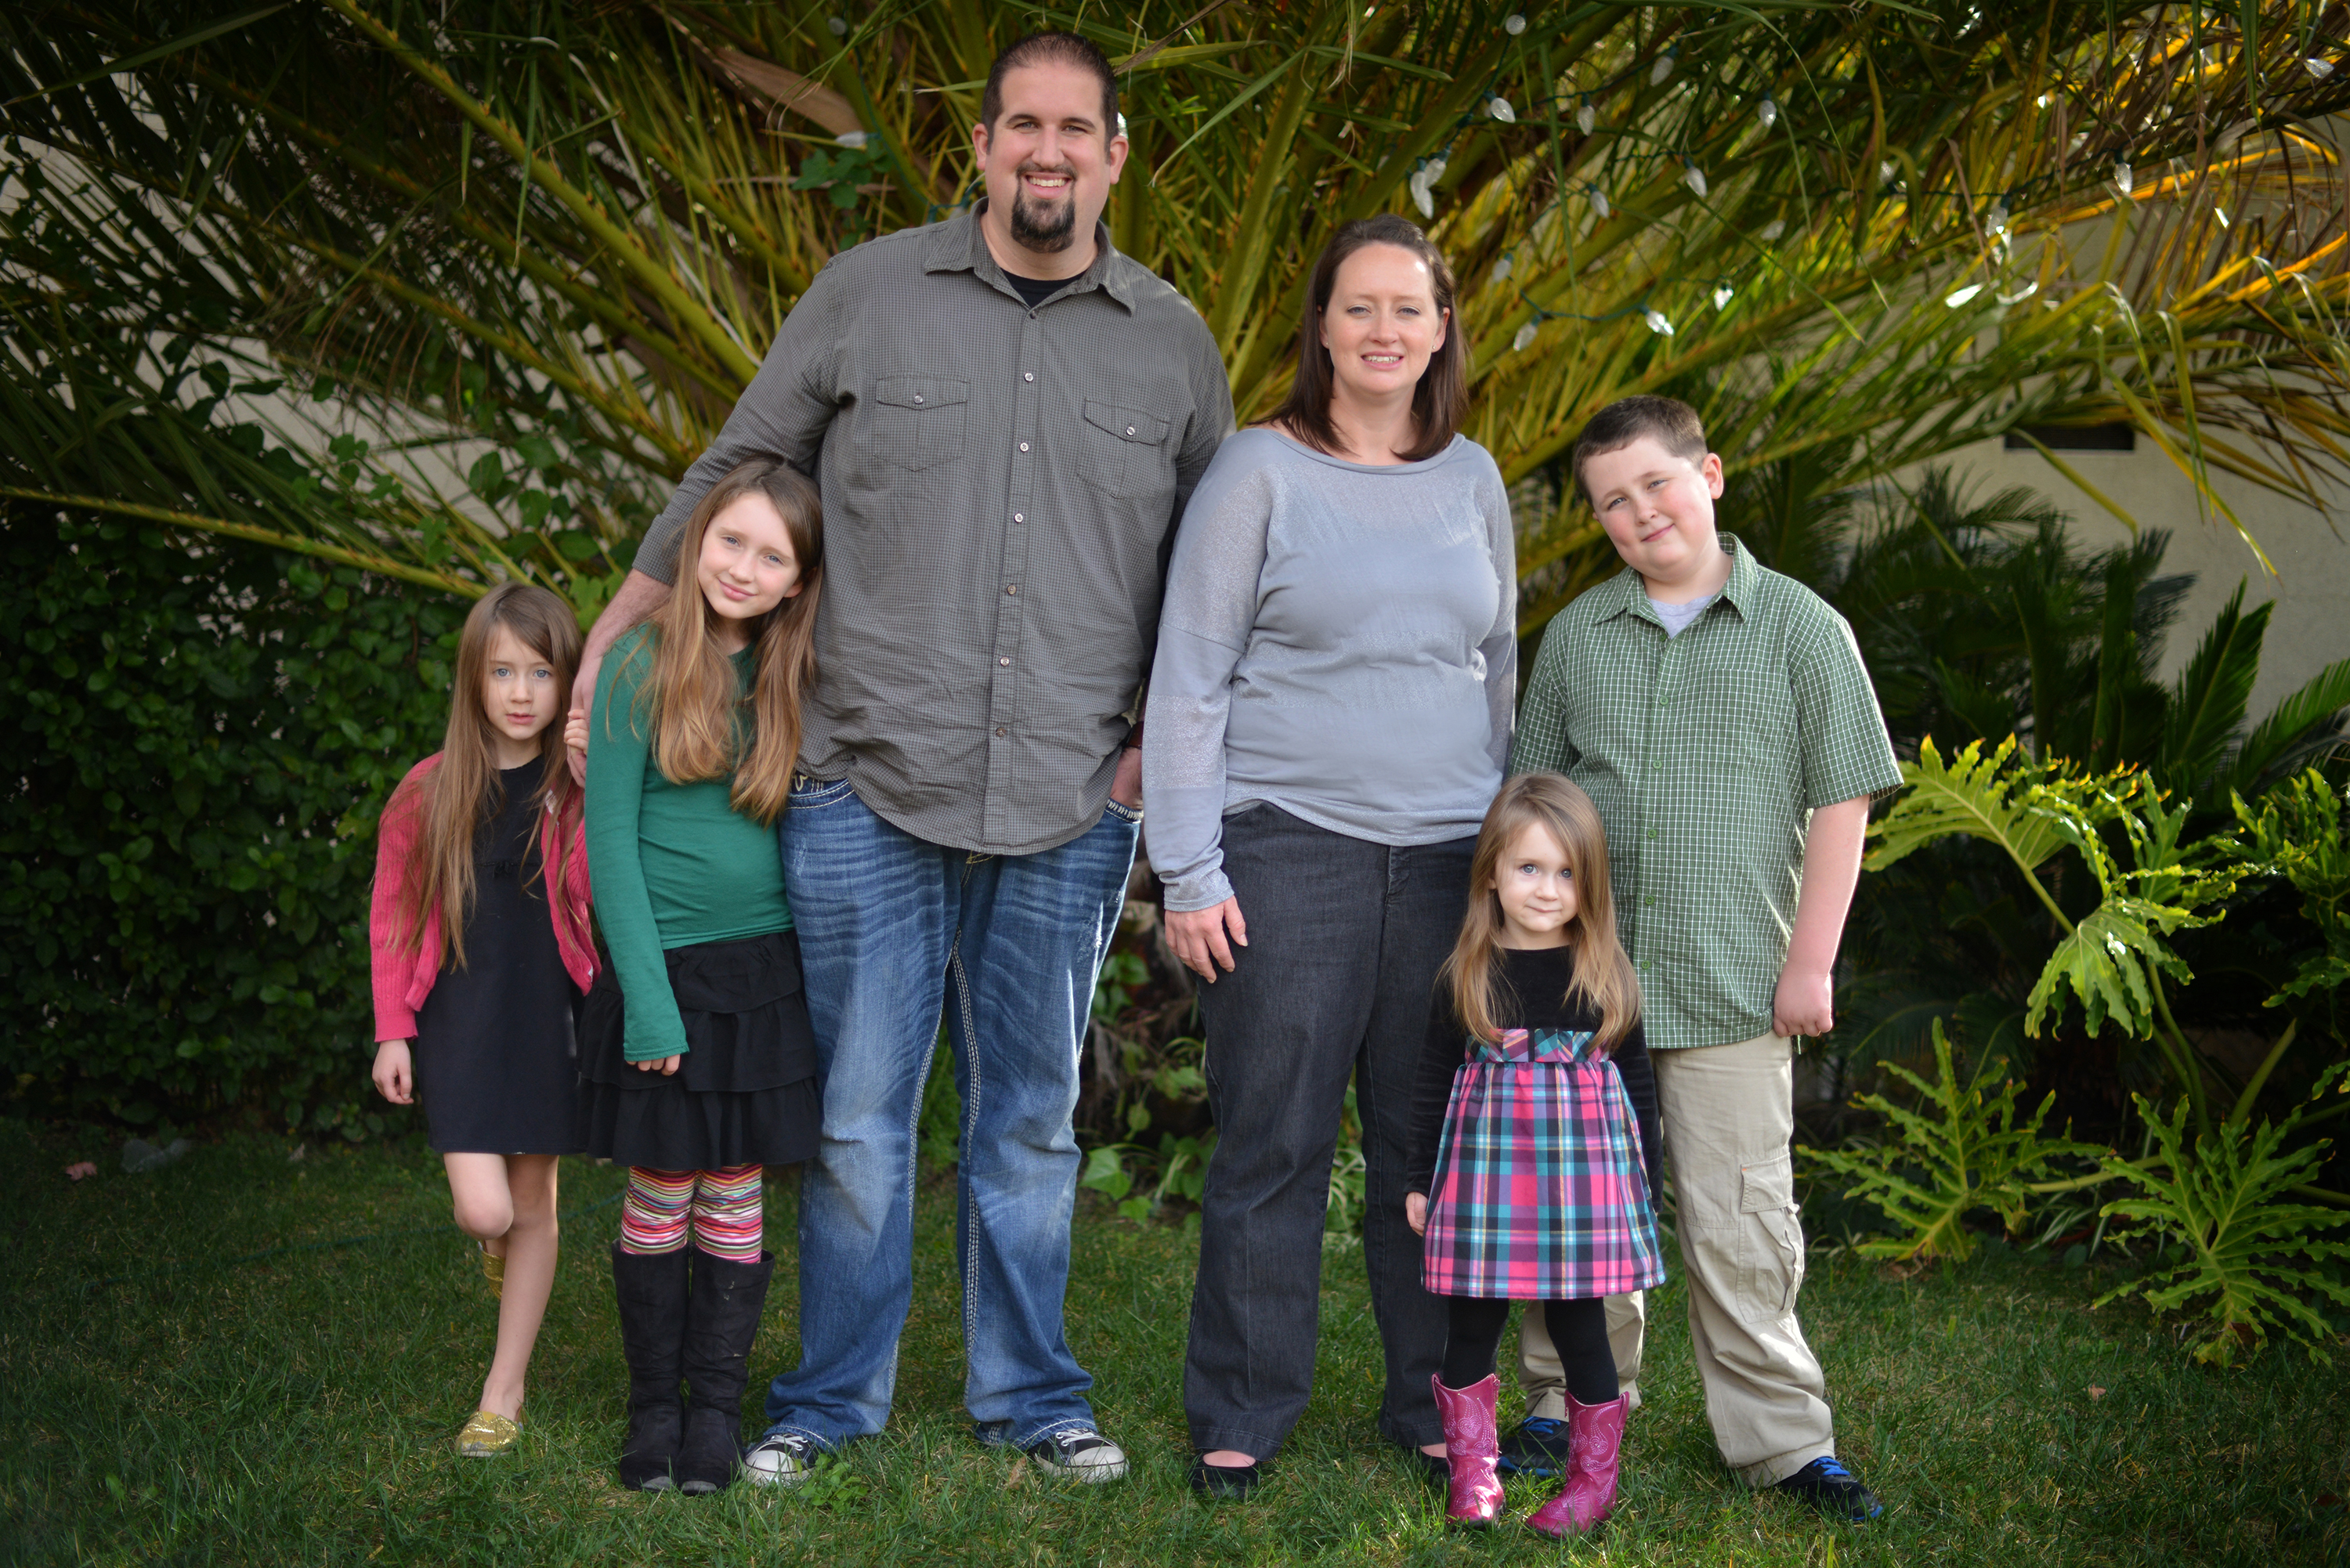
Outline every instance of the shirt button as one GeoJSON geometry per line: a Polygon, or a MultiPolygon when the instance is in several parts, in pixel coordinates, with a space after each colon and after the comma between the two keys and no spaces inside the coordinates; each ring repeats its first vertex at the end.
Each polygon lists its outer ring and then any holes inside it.
{"type": "Polygon", "coordinates": [[[1022,452],[1027,452],[1030,449],[1029,442],[1023,441],[1018,444],[1018,450],[1022,452]]]}
{"type": "Polygon", "coordinates": [[[1008,595],[1016,596],[1019,591],[1018,586],[1015,584],[1007,586],[1005,590],[1008,595]]]}
{"type": "Polygon", "coordinates": [[[1002,738],[1007,734],[1007,730],[1003,727],[997,727],[994,732],[995,735],[1002,738]]]}
{"type": "Polygon", "coordinates": [[[1657,900],[1652,897],[1643,898],[1644,907],[1650,908],[1654,908],[1657,900]]]}
{"type": "Polygon", "coordinates": [[[1024,513],[1014,512],[1012,516],[1012,520],[1016,524],[1024,524],[1024,513]]]}
{"type": "Polygon", "coordinates": [[[999,657],[999,665],[1008,667],[1012,661],[1008,657],[999,657]]]}
{"type": "Polygon", "coordinates": [[[1034,372],[1024,372],[1024,381],[1032,382],[1035,379],[1034,372]]]}
{"type": "Polygon", "coordinates": [[[1129,437],[1134,436],[1137,432],[1136,427],[1130,425],[1126,427],[1125,433],[1129,437]]]}
{"type": "Polygon", "coordinates": [[[917,394],[912,397],[912,402],[917,405],[921,405],[924,401],[923,395],[917,394]]]}
{"type": "Polygon", "coordinates": [[[1646,836],[1652,840],[1658,837],[1659,834],[1659,830],[1652,828],[1646,830],[1646,836]]]}

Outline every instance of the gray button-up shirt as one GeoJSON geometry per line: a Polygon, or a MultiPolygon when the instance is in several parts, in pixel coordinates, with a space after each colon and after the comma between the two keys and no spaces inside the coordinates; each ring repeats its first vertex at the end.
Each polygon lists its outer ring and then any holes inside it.
{"type": "Polygon", "coordinates": [[[1098,224],[1095,263],[1032,311],[985,248],[976,210],[844,251],[822,270],[787,317],[753,383],[646,535],[637,566],[671,581],[682,524],[711,484],[748,456],[772,452],[816,478],[826,509],[825,582],[816,626],[819,677],[806,705],[800,768],[817,779],[846,779],[878,815],[928,841],[988,853],[1034,853],[1076,838],[1100,816],[1153,648],[1173,524],[1233,421],[1227,375],[1201,317],[1174,289],[1116,251],[1098,224]]]}

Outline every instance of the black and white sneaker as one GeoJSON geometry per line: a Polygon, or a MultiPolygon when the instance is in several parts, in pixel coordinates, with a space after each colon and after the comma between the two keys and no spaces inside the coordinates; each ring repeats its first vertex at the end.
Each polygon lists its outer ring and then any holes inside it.
{"type": "Polygon", "coordinates": [[[814,1439],[803,1434],[786,1432],[767,1435],[749,1449],[741,1461],[750,1481],[756,1486],[795,1486],[807,1480],[822,1449],[814,1439]]]}
{"type": "Polygon", "coordinates": [[[1045,1471],[1087,1483],[1107,1482],[1125,1477],[1128,1469],[1128,1458],[1119,1447],[1089,1427],[1072,1427],[1052,1431],[1024,1449],[1026,1455],[1045,1471]]]}

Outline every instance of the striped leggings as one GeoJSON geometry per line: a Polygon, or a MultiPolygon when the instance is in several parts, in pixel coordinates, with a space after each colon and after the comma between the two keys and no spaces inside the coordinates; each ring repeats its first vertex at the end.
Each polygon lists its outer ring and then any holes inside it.
{"type": "Polygon", "coordinates": [[[718,1257],[753,1264],[759,1260],[763,1237],[762,1165],[751,1164],[713,1170],[666,1170],[632,1166],[623,1203],[620,1251],[635,1254],[662,1254],[686,1247],[689,1238],[702,1251],[718,1257]]]}

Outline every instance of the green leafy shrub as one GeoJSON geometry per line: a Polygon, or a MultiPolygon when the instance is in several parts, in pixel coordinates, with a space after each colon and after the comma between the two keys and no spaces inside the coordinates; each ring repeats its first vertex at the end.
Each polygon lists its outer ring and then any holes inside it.
{"type": "MultiPolygon", "coordinates": [[[[2342,1211],[2283,1200],[2315,1179],[2326,1142],[2321,1139],[2285,1147],[2311,1107],[2304,1104],[2278,1124],[2231,1117],[2189,1141],[2183,1099],[2166,1116],[2142,1096],[2133,1096],[2160,1158],[2149,1168],[2106,1157],[2107,1174],[2137,1186],[2144,1195],[2107,1203],[2105,1214],[2143,1221],[2185,1250],[2184,1262],[2156,1269],[2104,1294],[2095,1305],[2136,1294],[2157,1312],[2187,1314],[2196,1334],[2195,1359],[2225,1366],[2257,1351],[2275,1330],[2305,1345],[2314,1360],[2329,1365],[2330,1327],[2310,1303],[2319,1296],[2350,1307],[2350,1288],[2324,1267],[2331,1261],[2350,1260],[2350,1242],[2324,1240],[2317,1233],[2350,1223],[2342,1211]]],[[[2337,1064],[2321,1076],[2311,1103],[2342,1080],[2350,1064],[2337,1064]]]]}
{"type": "Polygon", "coordinates": [[[1895,1063],[1882,1065],[1918,1093],[1914,1110],[1876,1093],[1856,1097],[1856,1106],[1875,1112],[1895,1131],[1895,1138],[1869,1147],[1803,1151],[1814,1167],[1849,1179],[1846,1195],[1880,1209],[1898,1233],[1861,1243],[1863,1255],[1898,1260],[1970,1257],[1976,1244],[1965,1220],[1984,1209],[1996,1214],[2011,1234],[2021,1231],[2033,1198],[2027,1180],[2060,1157],[2096,1154],[2096,1150],[2067,1139],[2043,1139],[2039,1133],[2054,1102],[2050,1094],[2026,1121],[2017,1123],[2019,1083],[2007,1077],[2005,1058],[1986,1055],[1961,1085],[1942,1022],[1936,1019],[1931,1029],[1938,1072],[1932,1084],[1895,1063]]]}
{"type": "Polygon", "coordinates": [[[181,536],[114,518],[89,524],[10,502],[0,549],[0,674],[17,763],[0,816],[0,981],[12,1003],[0,1016],[0,1064],[13,1102],[30,1109],[150,1124],[250,1106],[353,1137],[388,1124],[367,1085],[365,1050],[372,1039],[366,923],[377,812],[406,767],[439,743],[459,602],[266,549],[181,536]]]}

